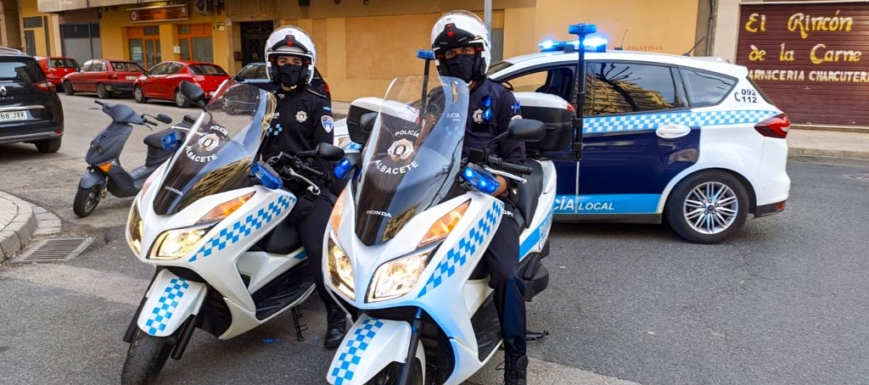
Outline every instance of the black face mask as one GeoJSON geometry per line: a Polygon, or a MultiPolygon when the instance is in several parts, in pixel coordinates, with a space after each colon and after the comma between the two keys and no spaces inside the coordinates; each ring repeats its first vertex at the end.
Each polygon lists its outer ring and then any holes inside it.
{"type": "Polygon", "coordinates": [[[469,83],[474,77],[474,72],[475,56],[471,55],[458,55],[445,61],[449,71],[450,76],[458,78],[463,80],[469,83]]]}
{"type": "Polygon", "coordinates": [[[291,87],[303,84],[305,80],[304,66],[286,64],[286,65],[278,67],[279,79],[280,84],[286,87],[291,87]]]}

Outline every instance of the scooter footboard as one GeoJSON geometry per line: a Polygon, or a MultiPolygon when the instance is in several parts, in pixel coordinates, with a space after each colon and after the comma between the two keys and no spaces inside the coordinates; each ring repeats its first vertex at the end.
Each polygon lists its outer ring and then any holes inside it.
{"type": "Polygon", "coordinates": [[[167,270],[162,270],[154,279],[147,295],[147,299],[137,321],[138,327],[143,331],[155,337],[165,337],[174,333],[188,319],[190,315],[197,314],[207,294],[207,286],[203,283],[190,281],[178,276],[167,270]]]}
{"type": "MultiPolygon", "coordinates": [[[[404,363],[407,357],[412,331],[410,323],[404,321],[386,320],[368,317],[367,315],[362,315],[347,333],[341,345],[333,359],[326,378],[330,384],[341,385],[360,385],[364,384],[393,362],[404,363]]],[[[418,344],[416,355],[422,364],[423,372],[425,369],[425,361],[422,344],[418,344]]]]}

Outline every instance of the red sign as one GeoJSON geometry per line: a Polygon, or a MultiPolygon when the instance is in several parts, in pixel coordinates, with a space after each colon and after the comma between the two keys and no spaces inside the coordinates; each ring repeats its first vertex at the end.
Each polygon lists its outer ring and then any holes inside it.
{"type": "Polygon", "coordinates": [[[131,22],[136,23],[184,20],[189,20],[189,12],[186,4],[182,5],[173,5],[137,8],[129,9],[131,22]]]}

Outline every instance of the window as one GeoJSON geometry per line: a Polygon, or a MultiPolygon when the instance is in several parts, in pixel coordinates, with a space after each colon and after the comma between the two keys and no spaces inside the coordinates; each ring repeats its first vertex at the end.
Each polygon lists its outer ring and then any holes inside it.
{"type": "Polygon", "coordinates": [[[169,63],[166,67],[165,74],[169,75],[176,74],[180,72],[182,68],[182,65],[178,63],[169,63]]]}
{"type": "Polygon", "coordinates": [[[150,75],[161,75],[166,74],[166,72],[168,68],[169,63],[164,63],[153,67],[150,73],[150,75]]]}
{"type": "Polygon", "coordinates": [[[729,94],[737,82],[736,79],[704,71],[688,69],[682,69],[682,75],[691,103],[692,107],[705,107],[717,105],[729,94]]]}
{"type": "Polygon", "coordinates": [[[105,62],[101,61],[94,61],[92,69],[92,71],[97,72],[104,72],[106,71],[106,67],[105,62]]]}
{"type": "Polygon", "coordinates": [[[657,111],[685,107],[684,97],[677,87],[670,67],[656,65],[635,63],[589,62],[587,68],[585,112],[587,116],[657,111]]]}
{"type": "Polygon", "coordinates": [[[197,75],[227,75],[225,71],[219,67],[212,65],[191,65],[190,68],[193,73],[197,75]]]}
{"type": "Polygon", "coordinates": [[[537,72],[527,73],[508,80],[515,92],[538,92],[550,94],[558,96],[570,102],[572,95],[572,91],[574,87],[573,69],[565,67],[553,67],[555,68],[544,69],[537,72]]]}
{"type": "Polygon", "coordinates": [[[211,34],[211,25],[207,23],[178,25],[179,44],[181,52],[181,60],[190,61],[188,60],[203,62],[213,62],[213,48],[211,34]]]}
{"type": "Polygon", "coordinates": [[[81,69],[81,72],[89,72],[92,70],[93,64],[95,62],[91,61],[86,61],[88,62],[85,62],[81,69]]]}
{"type": "Polygon", "coordinates": [[[73,59],[48,59],[49,67],[54,68],[75,68],[79,67],[78,62],[73,59]]]}
{"type": "Polygon", "coordinates": [[[15,58],[13,59],[0,59],[0,80],[17,80],[32,83],[36,83],[44,81],[45,79],[43,72],[35,60],[19,59],[15,58]]]}
{"type": "Polygon", "coordinates": [[[238,77],[238,78],[242,80],[253,79],[257,78],[257,72],[259,65],[249,65],[244,68],[239,72],[238,77]]]}
{"type": "Polygon", "coordinates": [[[112,62],[112,67],[114,71],[123,72],[144,72],[144,69],[136,63],[130,62],[112,62]]]}

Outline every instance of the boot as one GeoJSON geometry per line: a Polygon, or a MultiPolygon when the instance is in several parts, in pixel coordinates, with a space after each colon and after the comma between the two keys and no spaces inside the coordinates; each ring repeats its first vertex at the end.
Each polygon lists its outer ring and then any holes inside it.
{"type": "Polygon", "coordinates": [[[506,356],[505,373],[505,385],[527,385],[527,370],[528,360],[526,356],[521,356],[517,359],[512,359],[506,356]]]}
{"type": "Polygon", "coordinates": [[[331,349],[335,349],[339,347],[346,333],[346,321],[344,312],[337,304],[326,304],[327,316],[327,331],[324,340],[324,347],[331,349]]]}

